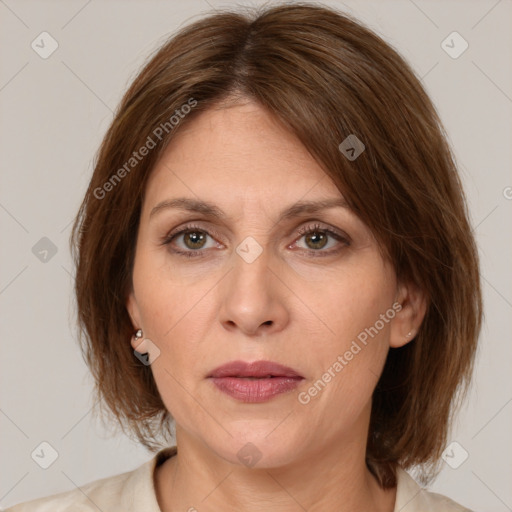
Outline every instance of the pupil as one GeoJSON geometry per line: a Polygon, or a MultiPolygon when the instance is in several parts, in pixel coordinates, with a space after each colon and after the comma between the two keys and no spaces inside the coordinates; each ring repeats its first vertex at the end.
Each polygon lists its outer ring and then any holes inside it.
{"type": "Polygon", "coordinates": [[[204,240],[204,234],[203,234],[196,232],[191,232],[185,235],[185,241],[189,240],[190,242],[191,240],[191,248],[200,248],[201,244],[204,240]]]}
{"type": "Polygon", "coordinates": [[[311,234],[306,237],[307,242],[311,241],[315,247],[313,248],[321,248],[325,246],[326,241],[327,237],[323,234],[318,234],[320,233],[316,232],[312,234],[311,234]],[[312,240],[315,239],[317,240],[312,240]]]}

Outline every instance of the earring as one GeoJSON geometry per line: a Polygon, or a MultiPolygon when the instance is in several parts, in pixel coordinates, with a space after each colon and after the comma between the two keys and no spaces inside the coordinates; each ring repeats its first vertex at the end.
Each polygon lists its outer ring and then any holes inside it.
{"type": "Polygon", "coordinates": [[[412,331],[410,332],[406,335],[406,338],[410,338],[412,335],[413,334],[412,331]]]}
{"type": "Polygon", "coordinates": [[[134,336],[135,338],[135,342],[136,341],[143,337],[143,333],[141,329],[139,329],[135,332],[134,336]]]}

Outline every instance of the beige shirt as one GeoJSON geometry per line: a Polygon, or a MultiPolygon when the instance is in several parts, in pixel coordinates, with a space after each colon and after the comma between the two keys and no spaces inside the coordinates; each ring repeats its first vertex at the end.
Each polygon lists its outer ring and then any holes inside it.
{"type": "MultiPolygon", "coordinates": [[[[100,511],[105,512],[161,512],[157,501],[154,483],[154,469],[168,458],[176,454],[176,447],[169,447],[160,451],[149,461],[132,471],[95,481],[73,490],[33,500],[16,505],[6,510],[6,512],[96,512],[100,511]]],[[[399,467],[397,474],[397,492],[394,512],[472,512],[441,495],[428,492],[420,487],[408,473],[399,467]]],[[[192,506],[190,510],[195,511],[192,506]]]]}

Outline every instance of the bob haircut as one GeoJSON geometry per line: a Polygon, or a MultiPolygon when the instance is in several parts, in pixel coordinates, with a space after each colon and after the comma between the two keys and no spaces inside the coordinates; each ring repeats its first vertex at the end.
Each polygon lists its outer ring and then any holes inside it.
{"type": "Polygon", "coordinates": [[[181,29],[152,55],[123,97],[96,156],[93,175],[74,223],[70,241],[76,269],[75,287],[81,352],[94,377],[96,403],[127,433],[153,452],[172,439],[173,421],[158,392],[150,368],[135,358],[129,341],[134,331],[125,303],[132,286],[132,273],[140,214],[147,179],[160,155],[174,135],[202,111],[250,98],[260,104],[299,139],[339,189],[354,212],[373,231],[383,255],[391,261],[400,282],[410,282],[425,292],[428,309],[417,336],[402,348],[391,348],[372,398],[372,408],[365,462],[384,489],[396,486],[396,466],[418,469],[424,483],[434,476],[448,435],[451,417],[468,389],[482,317],[482,303],[477,251],[468,219],[466,202],[451,150],[436,110],[410,67],[385,41],[354,19],[318,4],[293,3],[246,11],[219,11],[181,29]],[[364,143],[366,149],[355,159],[347,159],[338,146],[351,134],[364,143]]]}

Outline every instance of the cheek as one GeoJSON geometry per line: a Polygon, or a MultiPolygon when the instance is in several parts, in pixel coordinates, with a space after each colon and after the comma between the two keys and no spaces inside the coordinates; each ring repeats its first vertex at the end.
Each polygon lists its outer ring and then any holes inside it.
{"type": "MultiPolygon", "coordinates": [[[[204,324],[204,320],[201,316],[201,302],[211,287],[214,279],[205,275],[199,276],[191,276],[190,271],[184,272],[181,266],[179,270],[174,269],[170,259],[166,253],[160,249],[154,250],[147,249],[138,253],[133,275],[133,281],[142,320],[148,335],[153,337],[166,345],[176,338],[176,334],[184,329],[200,329],[204,324]]],[[[185,336],[186,340],[195,336],[185,336]]],[[[150,244],[146,241],[140,245],[150,244]]]]}
{"type": "Polygon", "coordinates": [[[160,281],[148,286],[140,303],[145,330],[145,336],[150,338],[160,347],[163,362],[174,371],[178,368],[181,372],[186,369],[197,368],[205,348],[203,341],[207,339],[207,334],[211,324],[210,305],[204,290],[181,287],[174,282],[170,283],[164,283],[160,281]]]}
{"type": "Polygon", "coordinates": [[[341,349],[366,329],[371,328],[378,321],[378,330],[387,336],[389,324],[381,325],[379,317],[392,307],[394,296],[396,291],[394,273],[391,269],[377,257],[367,257],[338,268],[327,271],[324,269],[322,275],[318,272],[309,280],[297,280],[294,284],[294,292],[307,307],[310,326],[309,332],[321,332],[324,340],[321,346],[328,346],[333,350],[341,349]]]}
{"type": "Polygon", "coordinates": [[[388,351],[388,336],[389,326],[387,325],[376,334],[371,329],[375,321],[369,327],[352,330],[356,335],[343,338],[319,348],[314,354],[316,371],[297,397],[300,404],[302,417],[307,417],[307,421],[312,424],[312,430],[323,431],[326,437],[338,435],[339,431],[349,431],[357,425],[365,411],[369,413],[372,395],[382,371],[388,351]],[[358,336],[362,333],[367,337],[358,336]]]}
{"type": "Polygon", "coordinates": [[[367,266],[364,273],[355,271],[344,275],[343,279],[337,278],[337,286],[330,286],[326,294],[309,295],[315,311],[322,314],[321,318],[326,327],[323,331],[324,336],[315,343],[314,354],[308,340],[304,339],[303,351],[312,355],[311,361],[314,371],[301,403],[307,402],[306,406],[331,416],[333,420],[340,421],[340,415],[348,420],[352,417],[357,417],[364,406],[368,404],[385,362],[389,346],[390,326],[396,311],[392,308],[395,289],[393,273],[386,272],[386,267],[377,264],[367,266]]]}
{"type": "Polygon", "coordinates": [[[211,330],[216,304],[213,303],[215,287],[222,275],[211,271],[207,271],[199,264],[173,264],[171,258],[162,250],[155,251],[147,250],[139,260],[138,272],[134,272],[134,284],[143,321],[149,335],[153,336],[156,341],[162,344],[163,350],[179,360],[193,358],[196,362],[206,348],[204,345],[209,338],[208,334],[211,330]]]}

